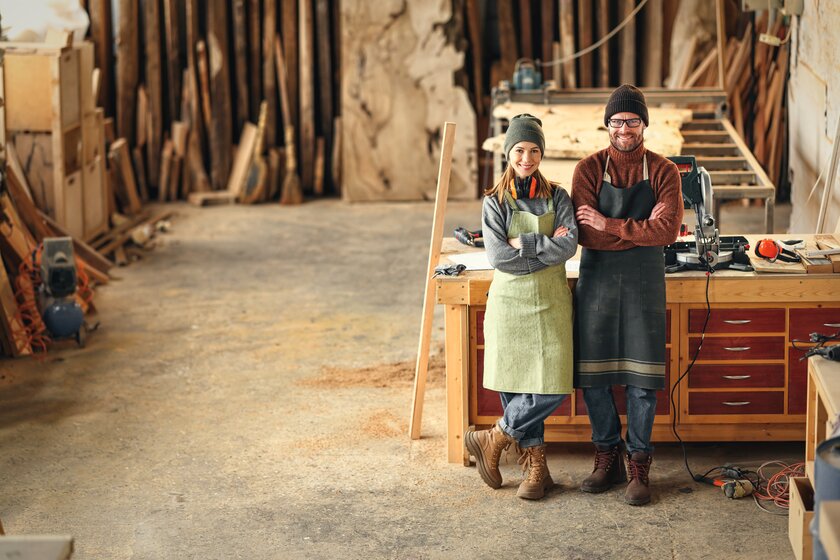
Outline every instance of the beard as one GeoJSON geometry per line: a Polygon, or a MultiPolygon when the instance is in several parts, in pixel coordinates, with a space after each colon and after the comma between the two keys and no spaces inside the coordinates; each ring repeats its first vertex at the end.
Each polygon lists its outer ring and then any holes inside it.
{"type": "Polygon", "coordinates": [[[638,148],[642,144],[643,140],[643,136],[639,135],[625,141],[623,143],[614,136],[610,134],[610,142],[613,147],[617,150],[623,152],[631,152],[638,148]]]}

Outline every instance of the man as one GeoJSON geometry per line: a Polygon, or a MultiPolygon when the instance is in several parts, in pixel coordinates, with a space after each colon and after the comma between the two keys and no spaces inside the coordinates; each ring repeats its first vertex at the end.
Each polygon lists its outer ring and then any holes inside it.
{"type": "Polygon", "coordinates": [[[656,406],[656,390],[665,388],[665,350],[666,332],[664,259],[663,246],[674,242],[677,237],[683,214],[680,176],[675,163],[644,148],[644,131],[650,122],[644,94],[634,86],[624,84],[611,94],[605,109],[604,123],[609,132],[610,146],[582,160],[575,169],[572,184],[572,197],[579,229],[579,243],[583,247],[578,280],[575,291],[575,386],[582,389],[592,429],[592,440],[596,447],[595,468],[581,486],[583,492],[600,493],[630,477],[624,500],[634,506],[650,502],[649,475],[653,449],[650,442],[656,406]],[[627,472],[624,465],[621,424],[612,395],[612,385],[625,385],[627,404],[627,472]]]}

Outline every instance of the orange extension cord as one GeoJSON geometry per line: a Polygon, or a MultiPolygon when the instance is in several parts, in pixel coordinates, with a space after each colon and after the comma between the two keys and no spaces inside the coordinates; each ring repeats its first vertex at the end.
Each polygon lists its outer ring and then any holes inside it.
{"type": "Polygon", "coordinates": [[[787,516],[787,512],[775,512],[762,505],[771,501],[778,509],[785,510],[789,509],[789,478],[804,476],[805,470],[805,464],[801,462],[788,465],[780,461],[770,461],[763,464],[756,470],[761,482],[760,486],[753,494],[756,505],[765,512],[787,516]],[[780,466],[781,470],[768,477],[763,472],[765,468],[773,465],[780,466]]]}
{"type": "MultiPolygon", "coordinates": [[[[40,275],[40,266],[43,244],[39,244],[30,257],[21,262],[15,284],[16,288],[14,294],[18,304],[16,317],[24,328],[23,332],[14,333],[16,345],[31,348],[33,353],[42,355],[46,354],[48,345],[52,340],[49,335],[38,308],[36,293],[42,282],[40,275]]],[[[76,257],[77,279],[77,299],[85,312],[92,303],[93,292],[90,286],[90,281],[81,260],[76,257]]]]}

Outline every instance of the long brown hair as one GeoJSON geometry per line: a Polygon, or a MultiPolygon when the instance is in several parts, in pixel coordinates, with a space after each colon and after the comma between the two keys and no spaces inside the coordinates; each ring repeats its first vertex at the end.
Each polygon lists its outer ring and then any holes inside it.
{"type": "MultiPolygon", "coordinates": [[[[508,165],[502,175],[498,183],[491,187],[486,188],[483,195],[490,196],[496,196],[500,204],[502,204],[506,190],[515,176],[515,172],[512,165],[508,165]]],[[[537,187],[536,196],[540,198],[547,198],[552,197],[556,186],[548,181],[538,169],[531,175],[537,179],[537,187]]]]}

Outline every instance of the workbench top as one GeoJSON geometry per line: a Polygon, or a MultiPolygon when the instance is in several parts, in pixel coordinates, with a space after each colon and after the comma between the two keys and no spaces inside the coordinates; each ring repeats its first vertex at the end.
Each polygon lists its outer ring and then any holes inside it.
{"type": "MultiPolygon", "coordinates": [[[[713,273],[709,286],[709,300],[713,303],[763,303],[779,298],[786,301],[817,302],[840,301],[840,274],[780,274],[748,272],[724,269],[713,273]]],[[[480,305],[486,304],[486,294],[493,277],[493,270],[467,271],[456,277],[437,277],[437,303],[480,305]]],[[[684,271],[666,275],[666,298],[669,303],[694,302],[705,301],[706,272],[700,271],[684,271]]],[[[444,238],[442,247],[440,263],[452,263],[446,256],[452,254],[484,251],[461,244],[453,238],[444,238]]],[[[752,248],[760,239],[770,238],[778,240],[797,239],[812,243],[816,237],[812,234],[745,234],[752,248]]],[[[567,266],[567,276],[571,282],[577,280],[581,246],[567,266]]],[[[693,241],[693,236],[687,236],[680,241],[693,241]]],[[[758,258],[751,254],[751,260],[758,258]]]]}

